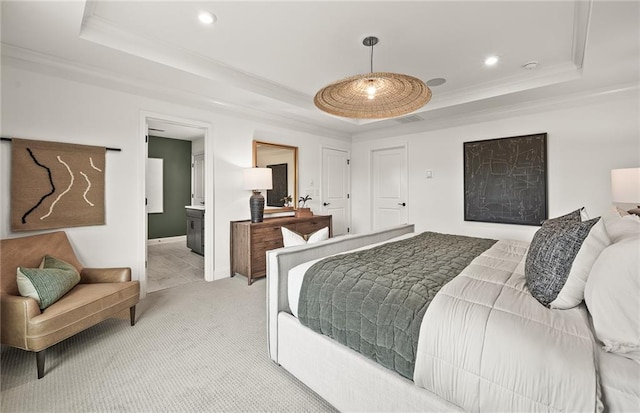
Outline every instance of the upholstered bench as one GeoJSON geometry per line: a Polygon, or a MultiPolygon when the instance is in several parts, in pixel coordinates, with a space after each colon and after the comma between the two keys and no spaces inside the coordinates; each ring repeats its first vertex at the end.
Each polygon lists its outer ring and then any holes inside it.
{"type": "Polygon", "coordinates": [[[84,268],[77,259],[65,232],[59,231],[52,233],[0,240],[0,336],[2,344],[35,352],[37,364],[38,378],[42,378],[44,374],[45,349],[108,318],[123,316],[128,310],[132,327],[135,322],[135,306],[139,301],[139,281],[131,281],[131,268],[84,268]],[[38,268],[46,254],[70,264],[75,267],[80,275],[80,282],[54,303],[42,310],[34,298],[20,296],[16,279],[18,267],[38,268]]]}

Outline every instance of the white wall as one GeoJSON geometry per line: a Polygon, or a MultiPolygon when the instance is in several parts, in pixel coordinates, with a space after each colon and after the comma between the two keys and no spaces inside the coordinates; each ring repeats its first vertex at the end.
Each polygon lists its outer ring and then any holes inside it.
{"type": "MultiPolygon", "coordinates": [[[[417,229],[500,238],[529,239],[537,227],[468,222],[463,221],[462,166],[462,142],[543,132],[548,132],[549,190],[549,214],[555,216],[584,205],[592,215],[599,215],[610,203],[609,169],[638,166],[640,161],[637,91],[635,96],[613,98],[597,103],[538,112],[533,114],[379,140],[356,139],[353,144],[246,119],[242,119],[40,74],[4,65],[2,69],[2,120],[0,133],[5,136],[117,147],[123,152],[107,152],[106,183],[106,226],[71,228],[67,231],[81,261],[88,266],[131,266],[137,279],[144,268],[144,146],[141,142],[142,112],[160,113],[212,124],[213,137],[208,150],[213,161],[206,189],[213,190],[215,237],[214,277],[221,278],[229,275],[229,221],[249,218],[248,200],[250,193],[241,189],[241,170],[251,165],[252,139],[299,146],[299,189],[319,187],[321,180],[321,145],[352,150],[352,232],[362,232],[370,229],[369,185],[369,150],[406,142],[409,155],[409,222],[417,224],[417,229]],[[424,169],[433,169],[434,179],[428,180],[423,178],[424,169]]],[[[0,238],[32,234],[11,232],[9,223],[10,187],[10,144],[3,142],[0,146],[0,238]]],[[[312,210],[320,210],[320,197],[310,202],[312,210]]]]}
{"type": "Polygon", "coordinates": [[[549,216],[554,217],[584,206],[592,217],[599,215],[611,205],[610,188],[610,169],[640,166],[640,136],[638,119],[639,107],[637,92],[632,96],[610,98],[605,102],[586,104],[574,103],[567,107],[493,121],[419,133],[400,137],[374,140],[358,139],[353,142],[352,149],[353,210],[352,223],[356,233],[371,229],[370,188],[370,151],[376,148],[396,146],[404,143],[408,146],[409,222],[415,223],[419,231],[427,230],[494,238],[530,239],[538,227],[471,222],[464,222],[463,199],[463,142],[547,132],[548,158],[548,196],[549,216]],[[433,179],[424,179],[424,173],[428,169],[433,170],[433,179]]]}
{"type": "MultiPolygon", "coordinates": [[[[242,169],[252,165],[252,139],[299,146],[299,169],[301,181],[320,180],[320,149],[322,145],[350,148],[350,143],[252,121],[219,114],[40,74],[4,65],[2,69],[2,122],[0,126],[2,136],[116,147],[122,152],[106,152],[106,225],[66,229],[81,262],[90,267],[113,266],[131,266],[137,279],[144,269],[144,248],[146,237],[144,230],[144,146],[141,142],[143,113],[163,114],[212,124],[213,138],[207,149],[208,176],[207,192],[213,190],[215,212],[207,211],[207,217],[215,216],[215,242],[214,275],[216,279],[229,276],[229,221],[250,218],[248,203],[250,192],[242,190],[242,169]],[[213,168],[209,167],[209,158],[213,161],[213,168]]],[[[0,238],[29,235],[34,233],[12,233],[10,229],[10,143],[3,142],[0,147],[0,238]]]]}
{"type": "Polygon", "coordinates": [[[201,154],[205,152],[205,146],[204,138],[199,138],[192,140],[192,155],[194,155],[201,154]]]}

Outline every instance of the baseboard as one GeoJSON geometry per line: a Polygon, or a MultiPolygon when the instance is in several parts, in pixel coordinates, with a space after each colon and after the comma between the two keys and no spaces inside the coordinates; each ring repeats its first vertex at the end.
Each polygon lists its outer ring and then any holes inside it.
{"type": "Polygon", "coordinates": [[[213,276],[213,281],[230,277],[230,267],[226,267],[226,268],[215,270],[213,276]]]}
{"type": "Polygon", "coordinates": [[[170,237],[160,238],[148,239],[147,241],[147,245],[157,244],[162,243],[168,243],[181,242],[186,243],[186,235],[182,235],[184,236],[180,236],[170,237]]]}

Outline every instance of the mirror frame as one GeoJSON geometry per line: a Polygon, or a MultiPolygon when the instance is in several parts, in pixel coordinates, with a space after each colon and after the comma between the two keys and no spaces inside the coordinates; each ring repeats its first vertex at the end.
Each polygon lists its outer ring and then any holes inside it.
{"type": "Polygon", "coordinates": [[[253,140],[252,151],[252,166],[257,168],[257,151],[259,145],[276,148],[293,150],[294,186],[293,185],[292,207],[268,207],[265,203],[264,214],[268,214],[284,212],[290,212],[296,209],[298,197],[298,147],[294,146],[279,144],[257,140],[253,140]]]}

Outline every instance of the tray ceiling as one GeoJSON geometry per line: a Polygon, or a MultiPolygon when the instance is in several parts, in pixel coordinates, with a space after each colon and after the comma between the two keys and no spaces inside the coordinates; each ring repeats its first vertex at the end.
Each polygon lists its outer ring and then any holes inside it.
{"type": "Polygon", "coordinates": [[[586,90],[638,82],[639,2],[540,1],[442,1],[374,2],[356,1],[215,2],[197,1],[98,1],[85,2],[2,2],[2,36],[3,56],[15,60],[56,63],[100,78],[128,83],[132,90],[157,88],[156,92],[211,107],[299,123],[348,135],[392,127],[414,120],[422,121],[472,110],[482,110],[586,90]],[[433,100],[407,119],[368,121],[338,118],[319,111],[312,103],[317,90],[330,82],[369,71],[369,49],[362,45],[362,39],[370,34],[381,38],[374,50],[374,70],[404,73],[423,79],[446,78],[444,85],[432,87],[433,100]],[[196,17],[203,10],[213,13],[217,19],[213,25],[205,26],[196,17]],[[489,68],[482,63],[488,55],[499,55],[498,65],[489,68]],[[533,60],[539,63],[533,71],[522,67],[533,60]]]}

